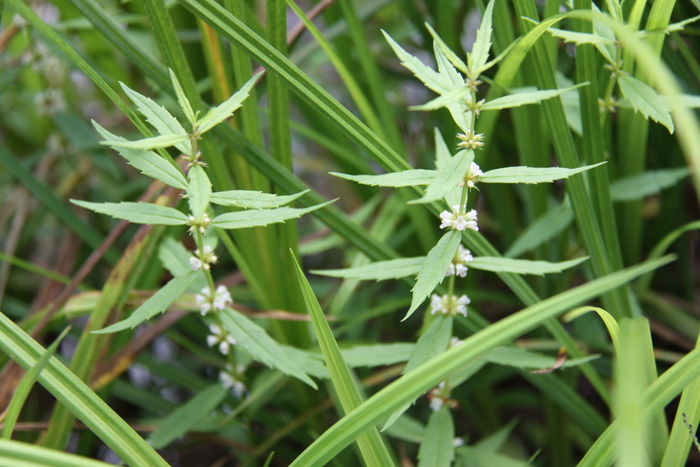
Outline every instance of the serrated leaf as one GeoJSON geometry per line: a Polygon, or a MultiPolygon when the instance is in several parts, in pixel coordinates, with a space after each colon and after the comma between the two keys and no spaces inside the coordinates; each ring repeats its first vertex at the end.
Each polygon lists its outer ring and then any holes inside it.
{"type": "MultiPolygon", "coordinates": [[[[483,359],[491,363],[523,369],[532,369],[551,368],[555,363],[557,359],[556,357],[512,347],[496,347],[482,356],[483,359]]],[[[596,354],[576,359],[567,359],[561,367],[562,368],[574,367],[599,358],[600,354],[596,354]]]]}
{"type": "Polygon", "coordinates": [[[392,365],[397,363],[406,362],[410,357],[415,347],[414,343],[393,343],[387,344],[360,345],[345,349],[341,349],[340,351],[347,365],[352,368],[359,367],[373,367],[385,365],[392,365]]]}
{"type": "Polygon", "coordinates": [[[281,196],[257,191],[237,190],[230,190],[228,191],[216,192],[211,194],[210,202],[216,204],[226,206],[234,206],[246,209],[269,209],[281,207],[294,201],[309,191],[307,190],[291,195],[281,196]]]}
{"type": "Polygon", "coordinates": [[[186,215],[179,211],[173,208],[147,203],[138,202],[104,203],[97,203],[74,200],[69,200],[74,204],[99,213],[109,215],[115,218],[126,220],[133,223],[157,225],[181,225],[189,223],[186,215]]]}
{"type": "Polygon", "coordinates": [[[516,257],[528,251],[532,250],[556,237],[573,222],[574,218],[572,207],[566,202],[564,202],[552,209],[534,221],[516,240],[504,254],[507,257],[516,257]]]}
{"type": "MultiPolygon", "coordinates": [[[[615,34],[611,27],[599,20],[593,20],[593,31],[596,35],[607,38],[613,42],[613,44],[603,43],[593,44],[610,65],[615,63],[616,48],[614,44],[617,39],[615,34]]],[[[594,2],[591,6],[592,11],[596,13],[600,13],[600,10],[594,2]]]]}
{"type": "Polygon", "coordinates": [[[226,213],[216,217],[210,223],[216,227],[226,229],[236,229],[252,227],[265,226],[274,223],[280,223],[290,219],[296,218],[332,203],[334,201],[330,201],[307,208],[292,208],[286,207],[264,210],[253,210],[230,213],[226,213]]]}
{"type": "MultiPolygon", "coordinates": [[[[160,135],[170,135],[187,136],[187,133],[180,123],[163,107],[159,105],[152,100],[132,90],[123,83],[119,83],[126,94],[134,103],[139,111],[144,115],[149,123],[157,130],[160,135]]],[[[174,145],[185,154],[191,154],[192,150],[191,140],[187,137],[174,145]]]]}
{"type": "Polygon", "coordinates": [[[338,277],[347,279],[370,280],[380,281],[381,280],[396,279],[407,276],[414,276],[418,274],[426,257],[416,257],[414,258],[403,258],[373,263],[364,266],[353,268],[330,270],[310,270],[314,274],[332,277],[338,277]]]}
{"type": "Polygon", "coordinates": [[[330,379],[330,374],[324,362],[322,355],[318,353],[301,349],[294,347],[280,344],[280,346],[289,357],[294,360],[302,371],[311,376],[321,379],[330,379]]]}
{"type": "Polygon", "coordinates": [[[674,169],[662,169],[653,171],[649,171],[617,180],[610,185],[611,200],[616,202],[638,200],[651,195],[656,194],[669,187],[671,187],[690,174],[690,170],[686,167],[674,169]]]}
{"type": "Polygon", "coordinates": [[[448,347],[452,336],[453,326],[453,317],[441,315],[436,317],[423,334],[419,338],[404,370],[403,375],[418,367],[435,356],[442,354],[448,347]]]}
{"type": "Polygon", "coordinates": [[[187,180],[181,171],[176,167],[152,151],[131,149],[121,146],[110,144],[114,142],[129,142],[125,138],[112,134],[93,120],[92,123],[95,128],[106,141],[114,149],[135,168],[139,170],[144,174],[152,178],[159,180],[168,185],[183,190],[187,188],[187,180]]]}
{"type": "Polygon", "coordinates": [[[555,37],[563,39],[565,43],[574,43],[575,45],[590,44],[599,44],[614,45],[614,41],[608,38],[592,33],[587,33],[571,31],[555,28],[549,28],[548,31],[555,37]]]}
{"type": "Polygon", "coordinates": [[[166,270],[174,277],[182,276],[187,274],[193,270],[189,264],[189,259],[192,255],[184,246],[183,244],[171,237],[166,237],[160,244],[158,250],[158,257],[166,270]]]}
{"type": "MultiPolygon", "coordinates": [[[[664,30],[657,32],[662,32],[667,34],[671,32],[676,32],[684,29],[685,26],[694,22],[700,19],[700,15],[695,16],[676,23],[672,23],[667,26],[664,30]]],[[[643,31],[649,33],[653,33],[658,31],[643,31]]]]}
{"type": "Polygon", "coordinates": [[[447,407],[442,407],[441,409],[431,414],[428,421],[418,454],[419,463],[417,467],[450,467],[454,458],[454,424],[451,412],[447,407]]]}
{"type": "Polygon", "coordinates": [[[541,275],[552,273],[557,273],[575,266],[588,259],[588,256],[584,257],[562,262],[552,262],[540,261],[520,260],[498,257],[478,257],[466,264],[470,268],[495,272],[503,272],[520,274],[541,275]]]}
{"type": "Polygon", "coordinates": [[[188,173],[189,183],[187,194],[189,207],[191,212],[196,219],[201,219],[208,206],[212,192],[212,186],[210,181],[203,168],[198,165],[191,167],[188,173]]]}
{"type": "Polygon", "coordinates": [[[185,116],[193,127],[194,127],[196,120],[195,114],[188,99],[187,98],[175,74],[172,69],[168,68],[169,73],[177,98],[179,104],[185,116]]]}
{"type": "Polygon", "coordinates": [[[378,175],[352,175],[330,172],[330,174],[338,177],[365,185],[388,187],[403,187],[429,184],[435,176],[437,172],[433,170],[417,169],[403,171],[378,175]]]}
{"type": "Polygon", "coordinates": [[[470,89],[465,87],[454,89],[424,104],[415,106],[410,106],[408,110],[421,111],[431,111],[446,107],[454,103],[459,103],[460,99],[470,94],[470,89]]]}
{"type": "Polygon", "coordinates": [[[125,140],[121,141],[115,141],[101,142],[100,144],[114,147],[118,147],[131,149],[148,150],[158,148],[166,148],[172,146],[178,146],[178,143],[188,140],[188,135],[161,135],[158,136],[132,141],[125,140]]]}
{"type": "Polygon", "coordinates": [[[452,64],[452,65],[465,74],[469,73],[468,67],[447,45],[440,37],[434,29],[426,22],[425,25],[433,39],[434,39],[434,43],[438,46],[444,55],[452,64]]]}
{"type": "MultiPolygon", "coordinates": [[[[440,75],[447,78],[451,84],[452,88],[464,89],[465,85],[465,81],[461,74],[457,71],[446,57],[437,43],[434,43],[433,46],[435,58],[440,75]]],[[[465,103],[456,102],[447,103],[446,106],[450,112],[453,119],[462,132],[467,132],[472,126],[471,122],[474,114],[469,110],[465,103]]]]}
{"type": "Polygon", "coordinates": [[[473,150],[462,150],[455,155],[442,170],[437,173],[427,188],[425,195],[421,198],[409,201],[409,204],[427,203],[443,199],[446,195],[450,193],[464,180],[474,159],[474,154],[473,150]]]}
{"type": "Polygon", "coordinates": [[[590,83],[586,82],[568,88],[555,90],[542,90],[531,92],[525,92],[513,94],[494,99],[485,103],[482,108],[483,111],[490,110],[512,108],[518,107],[524,105],[535,104],[545,100],[550,99],[590,83]]]}
{"type": "MultiPolygon", "coordinates": [[[[452,154],[437,127],[435,129],[435,149],[436,153],[435,158],[435,165],[438,171],[442,170],[445,166],[452,158],[452,154]]],[[[460,203],[461,190],[459,187],[455,187],[452,192],[445,195],[445,199],[449,207],[460,203]]]]}
{"type": "Polygon", "coordinates": [[[93,331],[94,334],[103,334],[112,333],[135,327],[155,316],[165,311],[173,302],[179,298],[182,294],[194,280],[197,275],[196,271],[191,271],[185,275],[175,277],[159,290],[138,308],[126,319],[100,330],[93,331]]]}
{"type": "Polygon", "coordinates": [[[445,234],[429,252],[417,277],[416,282],[412,290],[413,293],[411,306],[403,320],[407,319],[423,302],[432,292],[438,284],[443,281],[449,265],[452,261],[459,245],[461,241],[461,236],[459,232],[455,230],[451,230],[445,234]]]}
{"type": "Polygon", "coordinates": [[[477,31],[475,40],[471,52],[467,54],[470,73],[470,77],[474,79],[478,78],[479,71],[486,63],[488,59],[491,46],[492,22],[492,18],[495,1],[490,0],[484,12],[480,27],[477,31]]]}
{"type": "Polygon", "coordinates": [[[299,368],[295,362],[289,358],[280,345],[266,333],[264,329],[243,315],[226,307],[220,314],[222,323],[226,329],[234,338],[239,346],[250,354],[252,358],[283,373],[296,378],[317,389],[315,382],[299,368]]]}
{"type": "Polygon", "coordinates": [[[636,113],[638,110],[645,118],[649,118],[666,126],[671,134],[674,132],[674,125],[671,117],[670,110],[665,101],[653,88],[639,80],[629,75],[623,75],[618,78],[618,83],[621,91],[636,113]]]}
{"type": "Polygon", "coordinates": [[[196,124],[197,132],[202,134],[232,116],[235,111],[241,107],[242,103],[249,95],[252,88],[260,78],[261,72],[251,78],[243,87],[224,102],[218,106],[211,109],[196,124]]]}
{"type": "Polygon", "coordinates": [[[488,171],[479,177],[478,181],[485,183],[523,183],[527,184],[548,183],[561,179],[565,179],[573,175],[596,167],[605,163],[605,162],[572,169],[557,167],[538,168],[518,166],[519,167],[509,167],[488,171]]]}

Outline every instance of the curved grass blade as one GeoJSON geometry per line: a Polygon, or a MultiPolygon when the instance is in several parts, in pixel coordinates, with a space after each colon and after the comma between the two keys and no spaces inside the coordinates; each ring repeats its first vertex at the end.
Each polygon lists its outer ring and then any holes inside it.
{"type": "Polygon", "coordinates": [[[32,444],[2,439],[0,442],[0,465],[19,467],[109,467],[114,465],[103,462],[46,448],[32,444]]]}

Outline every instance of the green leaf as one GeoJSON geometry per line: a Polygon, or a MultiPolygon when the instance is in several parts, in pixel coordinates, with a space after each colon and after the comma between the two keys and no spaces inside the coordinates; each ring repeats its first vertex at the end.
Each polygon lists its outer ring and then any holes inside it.
{"type": "Polygon", "coordinates": [[[645,118],[649,118],[666,126],[671,134],[674,132],[674,125],[671,117],[670,110],[666,102],[653,88],[641,81],[629,75],[623,75],[618,78],[618,84],[623,95],[632,106],[635,112],[640,112],[645,118]]]}
{"type": "MultiPolygon", "coordinates": [[[[540,369],[551,368],[555,363],[558,358],[517,348],[509,347],[496,347],[481,357],[490,363],[514,367],[522,369],[540,369]]],[[[601,355],[590,355],[585,357],[577,359],[567,359],[562,366],[564,368],[577,366],[589,361],[597,359],[601,355]]]]}
{"type": "Polygon", "coordinates": [[[299,367],[302,371],[311,376],[321,379],[330,379],[330,374],[324,362],[322,355],[318,353],[301,349],[295,347],[284,345],[279,345],[299,367]]]}
{"type": "Polygon", "coordinates": [[[421,111],[433,111],[445,107],[447,107],[451,104],[460,102],[464,97],[470,95],[470,89],[466,87],[460,87],[462,88],[457,88],[445,93],[434,99],[424,104],[415,106],[410,106],[408,110],[421,111]]]}
{"type": "Polygon", "coordinates": [[[202,134],[232,116],[234,112],[242,106],[242,102],[248,97],[252,88],[260,78],[261,72],[251,78],[243,87],[224,102],[218,106],[210,109],[196,124],[197,132],[202,134]]]}
{"type": "MultiPolygon", "coordinates": [[[[439,73],[450,81],[452,88],[465,88],[465,80],[457,71],[446,57],[437,43],[433,43],[433,48],[439,73]]],[[[472,126],[472,113],[464,103],[454,102],[446,105],[451,114],[454,121],[465,134],[472,126]]]]}
{"type": "MultiPolygon", "coordinates": [[[[158,250],[158,258],[161,262],[164,268],[174,277],[184,276],[193,271],[188,259],[192,257],[192,252],[187,250],[183,244],[172,237],[166,237],[160,243],[158,250]]],[[[194,280],[185,291],[198,292],[208,285],[204,273],[198,273],[194,280]]],[[[205,245],[208,239],[205,235],[205,245]]]]}
{"type": "Polygon", "coordinates": [[[405,374],[413,370],[434,357],[445,352],[449,345],[453,330],[453,316],[437,316],[419,338],[403,372],[405,374]]]}
{"type": "Polygon", "coordinates": [[[463,73],[468,75],[469,71],[467,65],[454,53],[440,37],[437,33],[431,26],[429,23],[425,23],[425,25],[431,35],[443,54],[452,64],[455,67],[463,73]]]}
{"type": "Polygon", "coordinates": [[[409,343],[393,343],[385,344],[360,345],[345,349],[340,350],[342,356],[347,365],[352,368],[359,367],[371,367],[394,364],[408,361],[415,347],[415,344],[409,343]]]}
{"type": "Polygon", "coordinates": [[[412,258],[403,258],[392,260],[378,262],[359,267],[353,268],[330,270],[310,270],[314,274],[332,277],[339,277],[347,279],[372,280],[381,281],[379,280],[396,279],[407,276],[416,276],[420,271],[421,267],[425,260],[425,257],[416,257],[412,258]]]}
{"type": "Polygon", "coordinates": [[[572,208],[568,202],[564,202],[553,208],[530,224],[527,228],[516,240],[504,254],[507,257],[517,257],[528,251],[530,251],[556,237],[570,225],[572,224],[574,217],[572,208]]]}
{"type": "Polygon", "coordinates": [[[189,180],[189,184],[187,192],[188,202],[190,210],[196,219],[201,219],[208,206],[212,192],[212,185],[204,169],[200,165],[195,165],[189,169],[188,176],[189,180]]]}
{"type": "Polygon", "coordinates": [[[189,271],[187,275],[177,276],[172,279],[139,307],[126,319],[100,330],[93,331],[94,334],[104,334],[116,332],[131,328],[132,329],[151,318],[165,311],[174,301],[178,299],[181,295],[194,280],[198,273],[194,271],[189,271]]]}
{"type": "Polygon", "coordinates": [[[133,141],[129,141],[125,139],[122,141],[114,141],[102,142],[99,144],[108,145],[114,147],[118,147],[132,149],[148,150],[156,148],[166,148],[175,145],[176,147],[180,143],[189,139],[188,135],[159,135],[161,136],[156,136],[133,141]]]}
{"type": "Polygon", "coordinates": [[[61,342],[70,330],[70,325],[64,329],[64,330],[43,353],[41,356],[31,368],[23,377],[17,386],[10,402],[6,409],[3,422],[2,438],[6,440],[10,440],[17,420],[28,396],[39,374],[43,369],[48,361],[53,355],[61,342]]]}
{"type": "Polygon", "coordinates": [[[427,203],[443,199],[447,195],[457,188],[460,182],[463,182],[474,159],[474,150],[462,150],[455,155],[442,170],[438,171],[426,190],[426,194],[421,198],[409,201],[409,204],[427,203]]]}
{"type": "Polygon", "coordinates": [[[172,69],[168,68],[168,70],[173,87],[175,91],[178,102],[185,116],[193,127],[195,126],[196,118],[195,114],[188,99],[187,98],[175,74],[172,69]]]}
{"type": "Polygon", "coordinates": [[[494,453],[500,450],[507,440],[510,434],[517,424],[517,420],[513,420],[494,433],[480,440],[472,446],[476,449],[486,452],[494,453]]]}
{"type": "Polygon", "coordinates": [[[569,31],[556,28],[549,28],[548,31],[555,37],[563,39],[565,43],[574,43],[575,45],[590,44],[599,44],[614,45],[614,40],[597,34],[580,32],[569,31]]]}
{"type": "Polygon", "coordinates": [[[527,184],[548,183],[561,179],[565,179],[575,174],[600,166],[606,162],[575,168],[548,167],[546,168],[516,166],[518,167],[509,167],[487,171],[477,179],[479,182],[488,183],[523,183],[527,184]]]}
{"type": "Polygon", "coordinates": [[[174,410],[167,417],[156,423],[157,429],[148,438],[149,444],[155,449],[163,449],[173,441],[183,436],[201,421],[209,417],[211,412],[221,403],[229,392],[229,390],[220,384],[214,384],[200,391],[188,401],[174,410]]]}
{"type": "Polygon", "coordinates": [[[507,272],[519,274],[542,275],[552,273],[557,273],[575,266],[587,260],[588,256],[562,262],[554,262],[522,260],[498,257],[478,257],[466,264],[470,268],[495,272],[507,272]]]}
{"type": "Polygon", "coordinates": [[[188,223],[188,219],[186,215],[179,211],[173,208],[147,203],[138,202],[104,203],[97,203],[74,200],[69,200],[74,204],[99,213],[109,215],[115,218],[126,220],[133,223],[142,224],[169,225],[183,225],[188,223]]]}
{"type": "Polygon", "coordinates": [[[216,217],[211,222],[213,226],[225,229],[237,229],[251,227],[265,226],[269,224],[283,222],[287,220],[296,218],[327,205],[333,201],[328,202],[302,209],[285,207],[266,210],[255,210],[230,213],[223,214],[216,217]]]}
{"type": "MultiPolygon", "coordinates": [[[[190,155],[192,151],[192,145],[187,133],[180,123],[163,107],[159,105],[151,99],[140,94],[132,90],[123,83],[119,83],[126,94],[134,103],[139,111],[146,117],[148,122],[155,128],[160,135],[165,136],[173,136],[186,137],[176,143],[170,144],[176,146],[183,154],[190,155]]],[[[166,146],[156,146],[159,147],[168,147],[166,146]]]]}
{"type": "Polygon", "coordinates": [[[430,415],[420,447],[418,454],[419,463],[417,467],[450,467],[454,458],[454,425],[451,412],[447,407],[443,407],[430,415]]]}
{"type": "Polygon", "coordinates": [[[607,329],[613,343],[613,347],[618,350],[619,346],[618,342],[619,330],[619,325],[613,316],[602,308],[589,306],[583,306],[575,309],[565,314],[561,319],[565,322],[569,322],[582,315],[594,310],[604,323],[607,329]]]}
{"type": "Polygon", "coordinates": [[[315,389],[317,389],[315,382],[304,373],[294,361],[290,359],[279,344],[266,333],[264,329],[243,315],[231,309],[227,308],[220,313],[223,325],[236,341],[238,346],[250,354],[252,358],[287,375],[292,376],[304,382],[315,389]]]}
{"type": "Polygon", "coordinates": [[[690,174],[690,170],[684,167],[683,168],[654,170],[616,180],[610,185],[611,199],[617,202],[639,200],[647,196],[656,194],[667,188],[673,186],[690,174]]]}
{"type": "MultiPolygon", "coordinates": [[[[438,171],[442,170],[451,159],[452,161],[452,154],[437,127],[435,129],[435,166],[438,171]]],[[[460,203],[461,193],[460,187],[456,187],[451,193],[446,194],[445,199],[448,206],[453,206],[460,203]]]]}
{"type": "Polygon", "coordinates": [[[493,11],[495,0],[490,0],[484,12],[480,27],[477,31],[475,40],[471,52],[467,54],[468,58],[468,62],[471,78],[477,79],[488,59],[491,47],[492,21],[493,11]]]}
{"type": "Polygon", "coordinates": [[[330,174],[338,177],[356,182],[365,185],[388,187],[401,187],[421,185],[428,185],[433,179],[437,172],[433,170],[417,169],[379,175],[350,175],[332,172],[330,174]]]}
{"type": "Polygon", "coordinates": [[[461,234],[455,230],[451,230],[445,234],[429,252],[417,277],[415,285],[412,290],[412,302],[409,310],[403,320],[405,320],[412,314],[444,279],[447,270],[454,257],[461,240],[461,234]]]}
{"type": "Polygon", "coordinates": [[[565,93],[589,84],[587,81],[567,88],[554,90],[539,90],[531,92],[521,92],[494,99],[485,103],[482,108],[483,111],[490,110],[502,109],[519,107],[523,105],[533,104],[559,96],[565,93]]]}
{"type": "Polygon", "coordinates": [[[279,196],[275,194],[263,193],[258,191],[236,190],[230,190],[228,191],[216,192],[211,194],[210,202],[216,204],[226,206],[234,206],[246,209],[269,209],[281,207],[292,202],[302,196],[310,190],[306,190],[292,195],[283,196],[279,196]]]}
{"type": "Polygon", "coordinates": [[[425,431],[425,427],[422,423],[411,417],[405,414],[403,414],[390,426],[383,430],[385,434],[401,440],[413,443],[420,443],[424,437],[425,431]]]}
{"type": "Polygon", "coordinates": [[[109,467],[114,465],[103,462],[72,454],[65,453],[33,444],[2,439],[0,442],[0,465],[18,467],[109,467]]]}
{"type": "Polygon", "coordinates": [[[105,129],[92,119],[92,124],[98,132],[109,144],[114,149],[131,165],[149,177],[159,180],[170,186],[184,190],[187,189],[187,181],[180,169],[167,161],[152,151],[128,149],[122,146],[112,145],[111,142],[128,142],[128,140],[113,134],[105,129]]]}
{"type": "MultiPolygon", "coordinates": [[[[340,401],[345,414],[352,413],[362,402],[362,397],[346,364],[331,330],[315,295],[296,258],[290,250],[295,266],[295,270],[301,291],[320,347],[330,373],[332,382],[340,401]]],[[[387,466],[393,466],[394,464],[376,428],[372,427],[365,433],[358,436],[357,442],[366,465],[387,466]]]]}
{"type": "Polygon", "coordinates": [[[473,447],[463,446],[454,450],[456,457],[454,467],[491,467],[495,466],[502,467],[528,467],[531,463],[511,458],[501,454],[486,451],[473,447]]]}

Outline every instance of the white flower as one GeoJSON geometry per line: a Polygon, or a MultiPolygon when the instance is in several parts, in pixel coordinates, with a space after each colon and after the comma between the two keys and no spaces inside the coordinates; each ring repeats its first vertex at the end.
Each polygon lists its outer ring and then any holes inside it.
{"type": "Polygon", "coordinates": [[[435,412],[438,411],[444,404],[444,400],[438,397],[433,397],[430,401],[430,407],[434,413],[435,412]]]}
{"type": "Polygon", "coordinates": [[[465,295],[458,297],[454,295],[446,295],[440,296],[434,293],[431,297],[431,314],[440,313],[453,316],[457,314],[462,314],[465,318],[467,315],[467,305],[472,301],[465,295]]]}
{"type": "Polygon", "coordinates": [[[195,256],[189,258],[190,265],[193,270],[196,271],[202,268],[206,270],[210,270],[210,265],[214,264],[218,261],[218,257],[212,252],[212,248],[208,245],[203,248],[203,254],[200,254],[200,251],[198,249],[194,251],[195,256]]]}
{"type": "Polygon", "coordinates": [[[192,214],[188,218],[188,225],[190,226],[189,230],[190,234],[192,234],[198,231],[202,234],[204,234],[209,226],[211,222],[211,220],[205,212],[200,220],[197,220],[192,214]]]}
{"type": "Polygon", "coordinates": [[[463,438],[459,437],[455,437],[453,441],[453,447],[457,448],[459,447],[464,446],[465,442],[463,438]]]}
{"type": "Polygon", "coordinates": [[[34,101],[37,106],[37,110],[40,115],[51,115],[65,109],[66,105],[62,91],[58,89],[49,89],[44,92],[41,92],[35,95],[34,101]]]}
{"type": "Polygon", "coordinates": [[[474,188],[477,181],[479,177],[483,175],[483,173],[480,168],[475,162],[471,162],[470,168],[466,178],[466,183],[469,188],[474,188]]]}
{"type": "Polygon", "coordinates": [[[216,290],[213,297],[211,297],[211,292],[209,287],[205,287],[201,290],[200,294],[196,294],[195,298],[196,304],[200,307],[200,311],[203,316],[212,310],[223,310],[226,306],[227,303],[233,303],[232,297],[224,285],[219,285],[216,290]]]}
{"type": "Polygon", "coordinates": [[[470,250],[466,249],[460,244],[458,248],[457,252],[453,261],[448,267],[446,274],[446,276],[456,275],[460,277],[465,277],[468,271],[467,264],[468,263],[473,260],[470,250]]]}
{"type": "Polygon", "coordinates": [[[190,265],[193,271],[196,271],[203,267],[202,266],[202,261],[198,258],[194,256],[193,256],[189,258],[190,265]]]}
{"type": "Polygon", "coordinates": [[[449,227],[454,230],[462,231],[468,228],[473,230],[478,231],[477,216],[477,211],[473,209],[466,213],[460,210],[460,205],[454,205],[452,211],[452,212],[445,210],[440,215],[442,222],[440,226],[441,229],[449,227]]]}
{"type": "Polygon", "coordinates": [[[231,389],[234,394],[237,398],[241,399],[246,392],[246,388],[245,384],[237,379],[230,364],[227,364],[225,370],[222,370],[219,374],[219,380],[223,387],[231,389]]]}
{"type": "Polygon", "coordinates": [[[222,329],[219,325],[213,324],[209,326],[211,334],[207,336],[207,344],[210,348],[218,344],[219,351],[224,355],[228,354],[231,345],[236,345],[237,343],[233,336],[224,329],[222,329]]]}
{"type": "Polygon", "coordinates": [[[457,346],[463,343],[464,341],[459,339],[458,337],[452,337],[450,341],[449,347],[452,348],[457,346]]]}

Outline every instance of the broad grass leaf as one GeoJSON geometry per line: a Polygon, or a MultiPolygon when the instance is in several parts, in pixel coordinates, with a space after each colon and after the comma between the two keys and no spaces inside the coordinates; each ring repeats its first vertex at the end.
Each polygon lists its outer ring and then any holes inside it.
{"type": "Polygon", "coordinates": [[[380,281],[381,280],[396,279],[408,276],[414,276],[418,274],[426,258],[424,257],[415,257],[413,258],[403,258],[373,263],[361,267],[332,270],[310,270],[314,274],[332,277],[339,277],[347,279],[372,280],[380,281]]]}
{"type": "Polygon", "coordinates": [[[460,232],[455,230],[449,230],[429,252],[417,277],[415,285],[412,290],[413,293],[411,306],[403,320],[407,319],[423,302],[433,291],[437,285],[443,281],[447,270],[454,257],[461,240],[460,232]]]}
{"type": "Polygon", "coordinates": [[[385,365],[391,365],[408,361],[416,345],[412,343],[393,343],[389,344],[358,345],[350,348],[342,349],[340,351],[347,365],[352,368],[361,367],[373,367],[385,365]]]}
{"type": "Polygon", "coordinates": [[[403,187],[421,185],[428,185],[433,179],[437,172],[433,170],[417,169],[403,171],[378,175],[350,175],[332,172],[329,174],[365,185],[388,187],[403,187]]]}
{"type": "Polygon", "coordinates": [[[164,108],[151,99],[140,94],[132,90],[123,83],[119,83],[126,94],[134,103],[139,111],[145,116],[147,120],[157,131],[160,135],[167,136],[185,136],[186,138],[174,145],[183,153],[189,155],[192,151],[192,145],[185,130],[175,117],[174,117],[164,108]]]}
{"type": "Polygon", "coordinates": [[[467,54],[468,58],[468,62],[471,78],[476,79],[483,70],[484,66],[487,62],[491,47],[492,21],[493,11],[495,0],[490,0],[484,12],[480,26],[476,34],[476,38],[471,52],[467,54]]]}
{"type": "Polygon", "coordinates": [[[691,173],[687,167],[672,169],[662,169],[650,171],[616,180],[611,184],[610,189],[611,199],[618,202],[623,201],[630,201],[643,199],[644,197],[656,194],[667,188],[675,185],[681,180],[687,177],[691,173]]]}
{"type": "Polygon", "coordinates": [[[315,382],[295,363],[278,343],[268,335],[264,329],[248,318],[232,309],[226,308],[220,314],[223,325],[236,341],[238,346],[250,354],[252,358],[287,375],[292,376],[304,382],[313,388],[317,389],[315,382]]]}
{"type": "Polygon", "coordinates": [[[618,84],[623,95],[631,105],[635,112],[640,112],[645,118],[649,118],[666,126],[671,134],[674,132],[674,125],[669,108],[665,101],[653,88],[641,81],[629,75],[623,75],[618,78],[618,84]]]}
{"type": "Polygon", "coordinates": [[[290,219],[298,218],[305,214],[327,205],[334,201],[330,201],[307,208],[293,208],[285,207],[273,209],[240,211],[232,213],[225,213],[214,218],[211,223],[215,227],[226,229],[236,229],[252,227],[264,226],[275,223],[280,223],[290,219]]]}
{"type": "Polygon", "coordinates": [[[203,168],[198,165],[189,168],[188,176],[189,180],[189,184],[187,192],[188,202],[190,210],[196,219],[201,219],[208,206],[212,192],[212,184],[203,168]]]}
{"type": "Polygon", "coordinates": [[[462,150],[455,155],[445,166],[442,170],[438,171],[437,173],[426,189],[426,193],[423,197],[409,201],[409,204],[428,203],[442,199],[453,191],[463,181],[469,170],[470,166],[474,159],[474,154],[473,150],[462,150]]]}
{"type": "MultiPolygon", "coordinates": [[[[522,369],[535,369],[550,368],[556,363],[556,357],[511,347],[497,347],[484,354],[482,358],[490,363],[514,367],[522,369]]],[[[597,353],[583,358],[573,359],[567,359],[561,368],[565,368],[577,366],[600,357],[597,353]]]]}
{"type": "Polygon", "coordinates": [[[564,89],[550,90],[540,90],[532,92],[522,92],[509,95],[494,99],[485,103],[482,109],[483,111],[518,107],[523,105],[534,104],[559,96],[565,93],[586,85],[590,83],[586,82],[564,89]]]}
{"type": "Polygon", "coordinates": [[[534,261],[530,260],[522,260],[498,257],[477,257],[466,265],[470,268],[495,272],[506,272],[519,274],[542,275],[552,273],[558,273],[575,266],[588,259],[588,256],[561,262],[534,261]]]}
{"type": "Polygon", "coordinates": [[[169,67],[168,70],[173,87],[175,91],[178,102],[185,116],[193,127],[194,127],[196,121],[196,117],[194,112],[189,101],[186,96],[175,74],[169,67]]]}
{"type": "Polygon", "coordinates": [[[157,429],[149,436],[148,441],[151,446],[155,449],[161,449],[167,446],[173,441],[183,436],[200,422],[210,416],[211,411],[215,409],[224,399],[229,392],[229,389],[225,388],[220,384],[214,384],[200,391],[188,401],[171,412],[168,416],[156,423],[157,429]]]}
{"type": "Polygon", "coordinates": [[[561,179],[565,179],[575,174],[586,171],[606,163],[605,161],[600,163],[576,168],[548,167],[526,167],[522,166],[501,168],[488,171],[479,177],[478,181],[485,183],[523,183],[527,184],[548,183],[561,179]]]}
{"type": "Polygon", "coordinates": [[[177,146],[184,141],[187,141],[189,137],[186,135],[160,135],[133,141],[124,140],[120,141],[101,142],[101,144],[117,147],[132,149],[148,150],[158,148],[166,148],[172,146],[177,146]]]}
{"type": "Polygon", "coordinates": [[[419,450],[418,455],[419,462],[417,467],[450,467],[454,458],[454,447],[453,442],[455,437],[454,424],[451,411],[448,407],[443,407],[430,415],[419,450]]]}
{"type": "Polygon", "coordinates": [[[70,200],[72,203],[98,213],[110,215],[115,218],[126,220],[130,222],[140,224],[163,225],[183,225],[188,223],[188,219],[186,215],[176,209],[164,206],[155,205],[151,203],[133,202],[109,203],[97,203],[75,200],[70,200]]]}
{"type": "Polygon", "coordinates": [[[131,328],[132,329],[153,317],[165,311],[174,301],[178,299],[194,280],[199,272],[191,271],[185,275],[175,277],[159,290],[138,308],[126,319],[100,330],[93,331],[94,334],[104,334],[116,332],[131,328]]]}
{"type": "Polygon", "coordinates": [[[414,75],[430,89],[439,94],[443,94],[452,90],[453,86],[449,79],[426,65],[417,58],[407,52],[384,31],[382,31],[386,39],[400,60],[402,65],[414,73],[414,75]]]}
{"type": "Polygon", "coordinates": [[[532,250],[556,237],[569,226],[571,225],[574,219],[573,210],[568,202],[563,202],[550,210],[530,224],[525,231],[521,234],[504,254],[507,257],[517,257],[528,251],[532,250]]]}
{"type": "Polygon", "coordinates": [[[187,189],[187,181],[181,170],[155,153],[151,151],[139,149],[130,149],[123,146],[110,144],[114,142],[120,143],[129,142],[125,138],[112,134],[93,120],[92,123],[95,128],[106,141],[114,149],[135,168],[139,170],[144,174],[150,177],[161,181],[170,186],[184,190],[187,189]]]}
{"type": "Polygon", "coordinates": [[[19,467],[109,467],[114,465],[74,454],[70,454],[26,442],[10,440],[0,439],[0,465],[4,466],[19,467]]]}
{"type": "Polygon", "coordinates": [[[235,93],[224,102],[218,106],[211,109],[196,123],[197,132],[201,134],[207,131],[232,116],[235,111],[240,108],[243,102],[249,95],[252,88],[259,79],[262,74],[257,74],[250,79],[240,90],[235,93]]]}
{"type": "Polygon", "coordinates": [[[239,190],[231,190],[212,193],[210,200],[211,203],[225,206],[234,206],[246,209],[269,209],[281,207],[294,201],[309,191],[307,190],[291,195],[281,196],[257,191],[239,190]]]}

